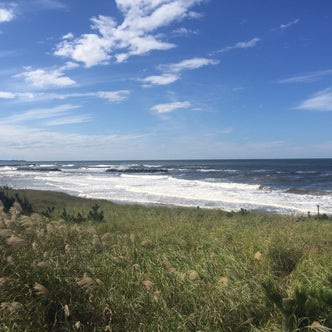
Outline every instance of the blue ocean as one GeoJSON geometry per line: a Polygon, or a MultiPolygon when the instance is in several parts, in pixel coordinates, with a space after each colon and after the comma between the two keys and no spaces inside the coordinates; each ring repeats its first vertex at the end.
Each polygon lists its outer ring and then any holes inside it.
{"type": "Polygon", "coordinates": [[[270,213],[297,214],[317,213],[317,205],[321,212],[332,216],[332,159],[278,159],[276,160],[200,160],[116,161],[70,161],[42,162],[4,161],[0,162],[0,186],[7,186],[20,189],[34,189],[59,191],[83,197],[104,199],[116,202],[152,205],[181,206],[223,209],[227,211],[236,211],[241,209],[256,210],[270,213]]]}

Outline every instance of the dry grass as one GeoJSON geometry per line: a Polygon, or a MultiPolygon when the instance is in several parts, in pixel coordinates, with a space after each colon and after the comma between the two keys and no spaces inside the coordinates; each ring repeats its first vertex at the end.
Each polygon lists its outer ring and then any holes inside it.
{"type": "MultiPolygon", "coordinates": [[[[1,215],[0,234],[0,331],[262,331],[281,331],[282,313],[286,310],[290,319],[289,323],[293,331],[327,331],[331,328],[332,288],[332,225],[330,221],[320,221],[308,219],[300,221],[291,217],[254,214],[229,214],[216,210],[149,208],[134,206],[119,206],[104,202],[105,222],[98,224],[84,223],[79,225],[67,224],[59,219],[49,220],[37,214],[26,216],[14,211],[1,215]],[[291,297],[295,304],[285,309],[280,306],[281,298],[291,297]]],[[[66,208],[71,200],[66,197],[66,208]]]]}

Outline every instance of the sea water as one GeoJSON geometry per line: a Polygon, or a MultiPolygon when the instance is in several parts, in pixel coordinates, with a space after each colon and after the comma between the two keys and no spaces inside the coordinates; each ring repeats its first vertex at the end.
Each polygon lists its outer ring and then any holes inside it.
{"type": "Polygon", "coordinates": [[[206,208],[218,208],[229,211],[236,211],[241,209],[256,210],[272,213],[305,214],[309,212],[313,214],[317,213],[319,205],[320,213],[332,214],[332,159],[292,159],[278,160],[209,160],[145,161],[68,161],[46,162],[0,162],[0,186],[7,186],[19,189],[34,189],[59,191],[83,197],[107,199],[115,202],[177,206],[198,206],[206,208]]]}

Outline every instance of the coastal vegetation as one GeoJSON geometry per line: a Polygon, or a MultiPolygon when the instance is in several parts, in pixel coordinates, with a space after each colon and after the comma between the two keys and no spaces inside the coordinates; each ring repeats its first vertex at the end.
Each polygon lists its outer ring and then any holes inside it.
{"type": "Polygon", "coordinates": [[[0,188],[0,289],[0,331],[205,331],[332,331],[332,218],[325,215],[298,216],[264,214],[243,210],[233,212],[211,209],[129,205],[121,205],[102,200],[91,200],[53,192],[0,188]]]}

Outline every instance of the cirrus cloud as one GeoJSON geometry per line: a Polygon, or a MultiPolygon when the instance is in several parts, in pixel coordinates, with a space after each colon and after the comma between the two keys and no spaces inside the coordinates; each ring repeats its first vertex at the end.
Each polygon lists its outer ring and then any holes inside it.
{"type": "Polygon", "coordinates": [[[298,109],[316,111],[332,111],[332,89],[330,88],[325,90],[320,91],[309,98],[301,102],[296,108],[298,109]]]}
{"type": "Polygon", "coordinates": [[[246,41],[243,41],[239,42],[232,46],[228,46],[221,49],[213,53],[221,53],[228,52],[235,49],[245,49],[254,47],[258,44],[257,43],[261,41],[261,39],[257,37],[255,37],[250,40],[246,41]]]}

